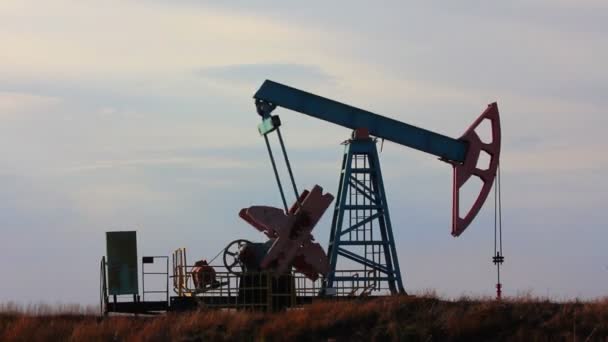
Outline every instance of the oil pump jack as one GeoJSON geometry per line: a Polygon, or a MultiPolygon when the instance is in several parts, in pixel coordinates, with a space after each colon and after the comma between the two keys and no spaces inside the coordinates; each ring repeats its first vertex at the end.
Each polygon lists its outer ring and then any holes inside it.
{"type": "MultiPolygon", "coordinates": [[[[260,134],[264,137],[285,209],[285,215],[297,220],[293,214],[307,192],[299,195],[280,131],[281,121],[279,116],[271,114],[278,106],[351,129],[352,133],[345,145],[327,252],[329,267],[324,267],[324,256],[316,249],[316,267],[303,269],[324,275],[322,294],[331,295],[340,282],[362,281],[368,289],[381,289],[384,283],[392,293],[405,293],[397,253],[376,143],[379,138],[434,155],[453,167],[453,178],[452,235],[456,237],[463,233],[481,209],[490,191],[498,169],[501,143],[501,134],[498,108],[496,103],[491,103],[464,133],[460,138],[455,139],[383,116],[275,82],[266,80],[254,95],[256,109],[263,121],[258,127],[260,134]],[[267,135],[276,130],[297,202],[289,210],[267,135]],[[481,180],[482,186],[479,194],[470,209],[461,216],[460,199],[460,190],[473,175],[481,180]],[[339,257],[364,268],[363,274],[341,276],[337,267],[339,257]],[[490,122],[492,142],[483,143],[476,130],[485,119],[490,122]],[[489,163],[486,168],[477,166],[481,153],[488,153],[489,163]]],[[[265,224],[274,220],[262,219],[255,224],[257,214],[248,215],[243,210],[240,216],[262,231],[266,231],[265,224]]],[[[312,241],[310,232],[325,210],[316,213],[313,224],[307,226],[306,231],[310,236],[304,240],[312,241]]],[[[276,248],[274,259],[287,249],[276,248]]],[[[300,247],[300,251],[304,256],[308,247],[300,247]]],[[[297,229],[297,224],[286,225],[297,229]]],[[[325,200],[325,208],[330,204],[325,200]]]]}
{"type": "MultiPolygon", "coordinates": [[[[171,273],[168,256],[143,256],[141,264],[142,299],[138,287],[136,234],[132,231],[107,233],[107,259],[102,257],[100,271],[100,306],[102,312],[147,313],[205,308],[244,308],[258,310],[278,310],[311,302],[320,295],[346,299],[388,290],[391,294],[405,293],[376,143],[382,139],[434,155],[453,167],[452,235],[459,236],[469,226],[484,204],[498,174],[501,140],[499,115],[496,103],[490,104],[459,139],[455,139],[278,83],[267,80],[254,95],[256,110],[262,119],[258,129],[266,144],[284,208],[257,205],[242,209],[238,215],[268,238],[266,242],[253,242],[240,239],[231,242],[208,262],[204,259],[188,265],[185,247],[173,251],[171,273]],[[345,143],[336,197],[316,185],[309,190],[298,191],[280,130],[280,116],[271,114],[278,106],[351,129],[353,134],[345,143]],[[288,205],[268,136],[276,131],[295,196],[294,205],[288,205]],[[334,206],[327,254],[311,233],[333,201],[334,206]],[[461,215],[460,190],[471,177],[478,177],[482,183],[480,192],[470,208],[461,215]],[[145,278],[166,275],[165,290],[152,290],[144,285],[145,278]],[[484,120],[490,123],[492,142],[483,143],[476,131],[484,120]],[[483,168],[478,163],[481,153],[489,155],[489,163],[483,168]],[[160,294],[165,297],[161,300],[146,300],[146,295],[160,294]],[[223,252],[223,267],[211,263],[223,252]],[[150,271],[149,267],[160,264],[166,272],[150,271]],[[120,295],[132,297],[131,301],[118,300],[120,295]],[[176,295],[169,296],[170,282],[176,295]]],[[[499,267],[504,259],[495,242],[494,263],[499,267]]],[[[499,277],[496,296],[500,298],[501,285],[499,277]]]]}

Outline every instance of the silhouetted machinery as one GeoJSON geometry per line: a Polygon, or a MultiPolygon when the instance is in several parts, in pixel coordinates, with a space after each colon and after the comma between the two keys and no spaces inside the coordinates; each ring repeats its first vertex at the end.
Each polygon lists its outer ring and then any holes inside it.
{"type": "Polygon", "coordinates": [[[279,117],[271,114],[278,106],[354,130],[350,139],[346,141],[341,169],[336,202],[332,220],[328,251],[330,267],[322,288],[325,294],[332,293],[345,282],[364,282],[366,288],[377,290],[382,289],[382,283],[387,284],[391,293],[404,292],[386,194],[376,147],[377,138],[384,139],[436,156],[453,167],[453,186],[452,235],[459,236],[469,225],[480,210],[490,191],[498,169],[501,140],[500,120],[496,103],[491,103],[458,140],[357,108],[271,81],[266,80],[254,96],[257,112],[263,118],[258,130],[264,137],[283,203],[286,207],[285,196],[267,135],[271,132],[276,131],[293,187],[297,197],[297,190],[280,130],[281,122],[279,117]],[[460,190],[472,177],[477,177],[483,184],[479,193],[471,208],[462,215],[460,205],[460,190]],[[339,275],[338,258],[344,258],[351,265],[357,265],[363,269],[363,273],[352,275],[339,275]],[[483,142],[476,131],[485,120],[490,123],[492,142],[483,142]],[[490,161],[486,165],[479,165],[480,156],[485,153],[490,161]]]}
{"type": "MultiPolygon", "coordinates": [[[[171,273],[168,260],[165,272],[151,272],[167,275],[166,296],[164,310],[179,310],[197,307],[242,308],[274,310],[309,302],[320,296],[347,298],[370,295],[374,292],[405,293],[376,145],[377,139],[384,139],[434,155],[453,166],[453,194],[452,235],[459,236],[469,225],[480,210],[490,191],[498,168],[501,138],[499,116],[496,103],[491,104],[458,140],[274,82],[266,80],[254,96],[257,112],[263,119],[258,129],[266,144],[284,208],[253,206],[240,210],[239,216],[267,237],[265,242],[253,242],[241,239],[230,242],[221,252],[224,265],[211,265],[212,261],[200,260],[191,265],[187,264],[186,249],[180,248],[173,253],[171,273]],[[345,144],[327,254],[311,233],[335,198],[316,184],[310,191],[298,192],[280,130],[281,119],[271,114],[278,106],[352,129],[352,136],[345,144]],[[268,136],[272,132],[276,132],[295,196],[295,202],[289,208],[268,136]],[[480,193],[470,209],[462,215],[460,205],[460,189],[473,176],[482,181],[480,193]],[[475,131],[486,120],[490,123],[492,142],[483,142],[475,131]],[[477,165],[484,152],[490,158],[486,166],[477,165]],[[169,296],[169,279],[172,280],[175,296],[169,296]]],[[[133,295],[133,303],[124,304],[116,299],[121,291],[108,291],[106,284],[120,283],[121,279],[133,279],[133,274],[127,275],[133,268],[117,266],[115,249],[108,239],[108,260],[102,259],[102,306],[106,312],[156,312],[162,304],[145,304],[131,288],[126,294],[133,295]],[[119,268],[123,273],[111,271],[119,268]]],[[[142,284],[146,276],[144,265],[162,257],[142,257],[142,284]]],[[[143,294],[156,292],[143,289],[143,294]]]]}
{"type": "Polygon", "coordinates": [[[273,303],[274,308],[290,306],[291,298],[290,294],[294,292],[295,282],[291,275],[292,269],[314,282],[321,276],[326,276],[329,266],[327,257],[322,247],[314,239],[311,233],[317,223],[333,200],[333,196],[329,194],[322,194],[322,187],[316,186],[310,191],[304,191],[287,213],[280,209],[267,206],[254,206],[241,210],[239,216],[255,228],[266,235],[268,241],[261,243],[255,243],[244,240],[235,240],[226,247],[223,254],[224,265],[229,272],[239,276],[239,297],[243,299],[250,298],[250,302],[258,303],[266,300],[267,296],[266,290],[263,286],[272,277],[270,290],[272,294],[282,296],[284,300],[278,300],[273,303]]]}

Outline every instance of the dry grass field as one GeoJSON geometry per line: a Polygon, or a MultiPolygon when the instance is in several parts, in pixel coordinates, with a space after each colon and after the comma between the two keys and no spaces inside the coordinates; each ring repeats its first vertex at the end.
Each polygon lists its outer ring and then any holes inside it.
{"type": "Polygon", "coordinates": [[[279,313],[267,313],[238,311],[204,311],[147,317],[114,316],[101,320],[89,310],[73,307],[56,308],[41,306],[23,308],[7,305],[0,307],[0,341],[212,341],[217,340],[260,341],[391,341],[462,341],[485,340],[548,341],[608,341],[608,299],[585,302],[578,301],[559,303],[528,298],[509,299],[499,302],[488,300],[462,298],[456,301],[441,300],[431,296],[413,297],[381,298],[347,302],[318,302],[302,308],[279,313]]]}

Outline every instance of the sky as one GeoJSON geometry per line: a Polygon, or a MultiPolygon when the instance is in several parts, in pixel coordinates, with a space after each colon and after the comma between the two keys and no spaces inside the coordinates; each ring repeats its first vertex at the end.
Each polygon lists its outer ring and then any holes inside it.
{"type": "MultiPolygon", "coordinates": [[[[263,236],[237,217],[240,209],[254,204],[282,206],[263,141],[255,129],[259,121],[251,97],[266,78],[457,138],[491,102],[498,101],[503,133],[501,164],[505,263],[502,274],[505,294],[589,299],[608,295],[608,238],[607,219],[608,183],[603,174],[608,165],[605,110],[608,106],[608,43],[608,3],[598,0],[545,0],[489,2],[339,1],[205,1],[171,0],[133,1],[7,0],[0,2],[0,161],[0,302],[93,304],[98,302],[100,257],[105,254],[105,231],[137,230],[139,255],[169,255],[177,247],[186,247],[191,258],[212,258],[230,241],[241,238],[262,242],[263,236]]],[[[450,235],[451,167],[432,156],[387,141],[380,155],[404,285],[412,293],[434,290],[445,297],[493,295],[496,275],[493,263],[493,201],[492,197],[467,231],[457,239],[450,235]]],[[[344,140],[351,134],[347,129],[282,109],[277,109],[298,186],[307,189],[317,184],[335,195],[344,140]]],[[[313,232],[317,240],[326,247],[330,221],[327,214],[313,232]]]]}

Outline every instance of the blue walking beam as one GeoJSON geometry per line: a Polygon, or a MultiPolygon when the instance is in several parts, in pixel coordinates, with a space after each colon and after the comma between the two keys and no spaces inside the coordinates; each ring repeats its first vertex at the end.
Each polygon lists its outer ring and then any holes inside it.
{"type": "MultiPolygon", "coordinates": [[[[464,162],[466,153],[467,143],[386,117],[332,100],[268,80],[266,80],[254,96],[254,98],[275,105],[324,120],[350,129],[367,128],[370,134],[414,149],[429,153],[444,159],[457,162],[464,162]]],[[[270,121],[263,124],[269,125],[270,121]]]]}

